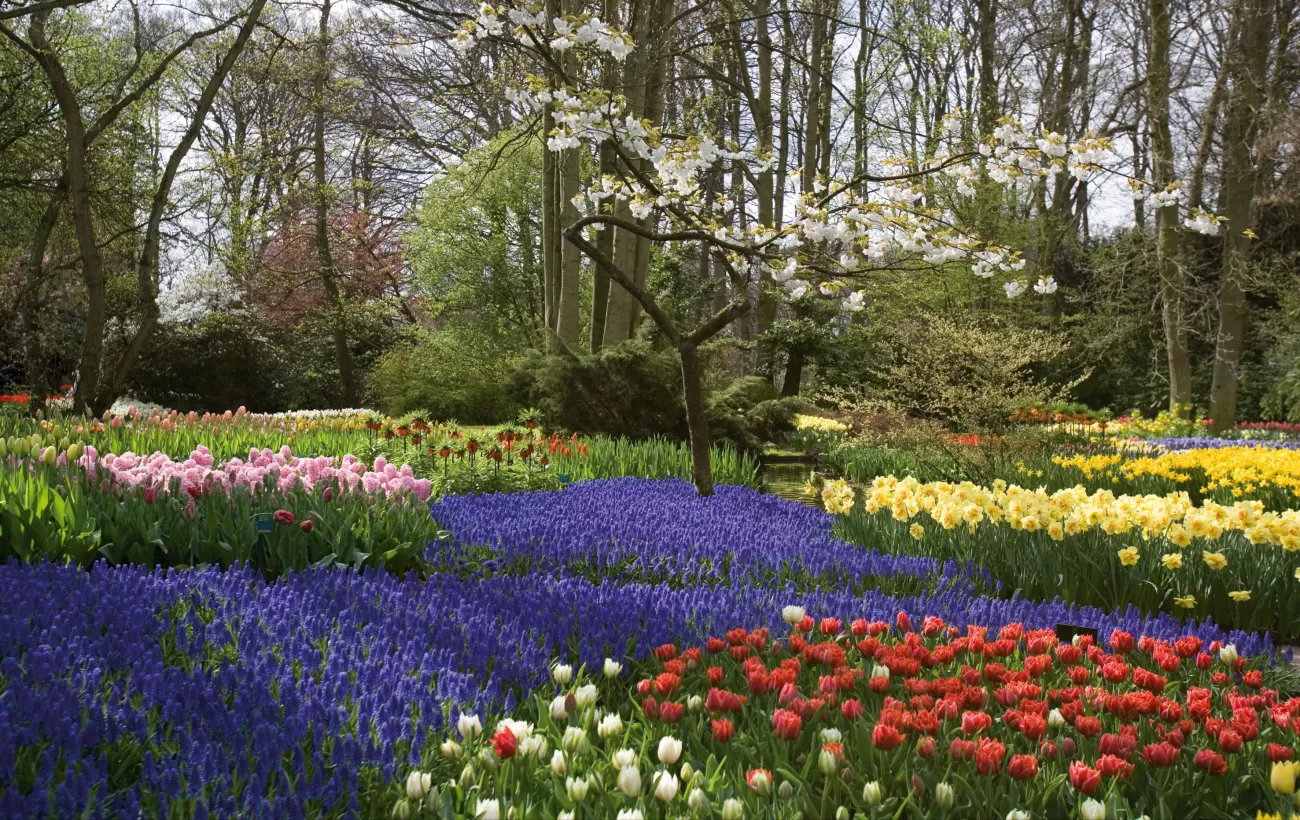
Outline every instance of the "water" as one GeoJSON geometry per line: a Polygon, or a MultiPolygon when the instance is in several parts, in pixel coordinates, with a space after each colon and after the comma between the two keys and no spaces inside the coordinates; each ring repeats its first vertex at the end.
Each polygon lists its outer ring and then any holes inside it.
{"type": "Polygon", "coordinates": [[[784,498],[815,507],[821,507],[820,495],[808,493],[804,487],[814,466],[812,463],[768,463],[763,466],[761,477],[761,487],[764,492],[775,494],[784,498]]]}

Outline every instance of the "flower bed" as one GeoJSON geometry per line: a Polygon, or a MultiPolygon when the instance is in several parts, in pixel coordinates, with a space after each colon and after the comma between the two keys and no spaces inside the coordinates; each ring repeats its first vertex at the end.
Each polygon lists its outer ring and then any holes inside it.
{"type": "MultiPolygon", "coordinates": [[[[216,816],[387,816],[410,765],[431,768],[442,735],[462,713],[512,714],[546,678],[553,657],[595,669],[608,657],[629,665],[663,643],[698,644],[738,623],[780,630],[780,606],[792,600],[811,610],[893,622],[899,611],[996,629],[1016,621],[1036,630],[1066,623],[1174,640],[1186,634],[1234,644],[1242,655],[1264,662],[1274,655],[1269,639],[1156,616],[976,596],[968,584],[948,584],[922,595],[853,594],[840,585],[801,583],[796,579],[700,575],[693,584],[639,583],[596,572],[582,578],[566,563],[516,576],[488,563],[455,566],[427,576],[315,568],[270,582],[247,568],[157,572],[138,566],[80,568],[8,562],[0,571],[0,817],[185,814],[216,816]]],[[[493,525],[521,545],[604,526],[589,544],[640,542],[647,555],[672,556],[687,540],[666,525],[679,484],[624,481],[532,497],[487,496],[443,502],[442,513],[457,513],[463,543],[484,542],[493,525]],[[644,506],[595,507],[620,493],[644,506]]],[[[861,550],[829,538],[827,517],[786,502],[736,490],[682,506],[683,516],[706,534],[698,549],[757,550],[784,519],[790,545],[805,537],[854,561],[861,550]]]]}
{"type": "Polygon", "coordinates": [[[615,658],[578,669],[559,662],[525,706],[485,730],[479,716],[462,712],[455,731],[408,776],[393,816],[477,816],[635,817],[720,812],[724,818],[761,817],[894,817],[1228,817],[1290,803],[1282,791],[1293,788],[1300,698],[1287,698],[1270,687],[1266,670],[1239,658],[1236,649],[1190,636],[1164,641],[1116,630],[1096,644],[1089,635],[1062,645],[1053,632],[1010,623],[997,630],[899,614],[888,620],[813,618],[791,605],[784,614],[795,630],[731,629],[687,649],[668,642],[628,669],[615,658]]]}
{"type": "Polygon", "coordinates": [[[433,517],[456,538],[435,544],[427,557],[435,565],[471,563],[498,572],[563,574],[628,583],[664,583],[672,586],[709,585],[782,587],[800,591],[829,590],[863,591],[881,588],[895,594],[913,594],[952,584],[989,586],[988,576],[967,574],[955,563],[862,550],[832,537],[833,515],[744,488],[720,486],[714,496],[702,499],[688,482],[617,479],[585,482],[566,491],[445,497],[431,506],[433,517]]]}
{"type": "Polygon", "coordinates": [[[1048,494],[998,482],[990,489],[968,484],[921,484],[913,479],[879,478],[856,502],[850,489],[833,481],[823,492],[831,509],[846,513],[838,528],[843,537],[878,550],[979,564],[1008,588],[1032,598],[1061,597],[1067,601],[1108,608],[1132,604],[1143,610],[1212,617],[1217,623],[1248,629],[1270,629],[1287,636],[1300,635],[1300,510],[1265,511],[1258,502],[1193,505],[1187,496],[1116,496],[1106,490],[1088,493],[1081,486],[1048,494]]]}

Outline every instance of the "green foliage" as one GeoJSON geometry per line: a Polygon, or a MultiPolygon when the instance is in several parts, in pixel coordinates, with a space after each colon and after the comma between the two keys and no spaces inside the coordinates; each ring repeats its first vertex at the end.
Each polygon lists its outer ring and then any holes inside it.
{"type": "Polygon", "coordinates": [[[539,408],[550,426],[593,434],[642,438],[664,435],[675,438],[686,438],[685,413],[681,395],[680,363],[676,353],[668,350],[657,350],[647,341],[632,340],[602,348],[595,354],[561,355],[530,355],[522,361],[513,381],[514,394],[520,401],[539,408]]]}
{"type": "Polygon", "coordinates": [[[369,376],[369,390],[379,407],[394,416],[419,411],[432,419],[462,419],[479,423],[496,423],[513,419],[520,408],[511,391],[510,380],[516,361],[475,326],[454,325],[440,331],[410,330],[400,343],[379,358],[369,376]]]}
{"type": "Polygon", "coordinates": [[[867,396],[884,408],[909,415],[942,421],[960,432],[1004,431],[1010,416],[1018,410],[1063,400],[1072,384],[1057,384],[1037,375],[1036,368],[1059,359],[1067,352],[1064,340],[1050,332],[1023,327],[1014,322],[932,315],[920,317],[902,328],[890,348],[889,356],[867,396]]]}
{"type": "Polygon", "coordinates": [[[743,448],[758,449],[765,443],[781,439],[794,430],[793,418],[796,413],[809,412],[813,409],[812,403],[798,397],[783,397],[771,382],[761,377],[741,377],[710,396],[705,410],[712,438],[716,441],[727,441],[743,448]]]}
{"type": "Polygon", "coordinates": [[[426,308],[443,322],[460,326],[473,325],[476,336],[490,338],[514,351],[542,344],[540,228],[541,162],[539,142],[510,132],[465,155],[461,163],[425,189],[414,229],[405,237],[405,248],[426,308]]]}

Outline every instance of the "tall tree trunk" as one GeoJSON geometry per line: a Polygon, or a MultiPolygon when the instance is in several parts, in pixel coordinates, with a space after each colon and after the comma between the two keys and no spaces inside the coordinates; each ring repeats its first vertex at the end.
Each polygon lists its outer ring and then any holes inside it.
{"type": "Polygon", "coordinates": [[[978,95],[979,105],[978,127],[981,136],[987,137],[992,134],[1000,114],[995,70],[996,52],[996,35],[997,15],[996,0],[977,0],[978,17],[977,22],[978,29],[977,33],[979,57],[978,95]]]}
{"type": "Polygon", "coordinates": [[[69,195],[69,201],[78,247],[83,279],[87,292],[87,311],[73,411],[80,412],[92,401],[98,389],[107,316],[107,293],[101,255],[93,219],[91,190],[87,167],[88,151],[86,128],[80,105],[62,64],[54,53],[45,34],[48,12],[42,11],[31,16],[29,36],[38,61],[52,90],[64,124],[66,150],[65,173],[69,195]]]}
{"type": "MultiPolygon", "coordinates": [[[[589,346],[592,353],[597,352],[603,344],[611,283],[607,272],[595,265],[592,271],[593,282],[591,320],[589,346]]],[[[614,146],[607,141],[600,146],[601,176],[613,175],[617,169],[614,146]]],[[[598,234],[597,243],[602,252],[612,257],[614,252],[614,230],[606,227],[598,234]]],[[[603,200],[600,206],[602,213],[613,213],[608,200],[603,200]]]]}
{"type": "Polygon", "coordinates": [[[802,376],[805,360],[803,349],[796,347],[789,351],[781,392],[783,396],[797,396],[800,390],[802,376]]]}
{"type": "Polygon", "coordinates": [[[333,261],[329,230],[328,212],[331,198],[327,177],[325,128],[326,124],[326,89],[329,73],[329,22],[332,0],[323,0],[319,20],[318,37],[315,50],[316,68],[313,79],[313,174],[315,186],[315,241],[320,277],[330,311],[331,329],[340,376],[343,407],[355,407],[358,403],[358,393],[353,361],[347,337],[347,317],[343,295],[339,287],[333,261]]]}
{"type": "Polygon", "coordinates": [[[713,495],[714,489],[710,458],[710,438],[703,404],[701,369],[698,350],[694,344],[684,343],[678,346],[682,370],[683,389],[692,460],[692,480],[700,496],[713,495]]]}
{"type": "MultiPolygon", "coordinates": [[[[541,135],[543,158],[542,199],[542,251],[544,322],[544,343],[547,350],[552,349],[555,337],[554,332],[557,325],[562,258],[563,234],[561,228],[561,204],[559,194],[559,169],[558,152],[550,151],[547,144],[557,123],[548,105],[543,110],[541,135]]],[[[560,16],[560,0],[545,0],[546,19],[554,19],[560,16]]],[[[548,68],[547,72],[552,88],[559,86],[560,79],[554,71],[548,68]]]]}
{"type": "MultiPolygon", "coordinates": [[[[644,116],[655,128],[663,123],[665,96],[665,84],[669,61],[671,26],[675,13],[675,0],[657,0],[649,5],[657,16],[652,19],[653,45],[646,68],[644,99],[644,116]]],[[[636,249],[634,275],[637,286],[643,288],[647,285],[652,243],[641,236],[636,249]]],[[[632,314],[629,324],[629,333],[634,335],[639,327],[642,305],[634,300],[632,304],[632,314]]],[[[653,223],[653,216],[639,221],[643,228],[649,229],[653,223]]],[[[642,169],[648,165],[642,160],[642,169]]]]}
{"type": "Polygon", "coordinates": [[[1235,422],[1246,318],[1246,288],[1251,240],[1242,233],[1252,227],[1252,207],[1256,183],[1252,152],[1257,135],[1269,49],[1268,45],[1272,20],[1272,5],[1266,0],[1236,0],[1234,12],[1241,15],[1239,42],[1232,48],[1229,57],[1233,62],[1225,135],[1224,214],[1227,220],[1222,278],[1219,293],[1219,320],[1210,404],[1213,432],[1218,433],[1232,428],[1235,422]]]}
{"type": "MultiPolygon", "coordinates": [[[[753,112],[758,141],[758,150],[762,156],[769,157],[774,149],[774,135],[772,89],[773,77],[773,52],[770,32],[771,0],[758,0],[755,16],[758,74],[757,105],[753,112]]],[[[777,304],[772,273],[763,266],[757,280],[758,296],[757,314],[755,318],[755,371],[761,376],[771,381],[773,377],[773,353],[770,341],[764,338],[775,320],[777,304]]],[[[773,163],[769,163],[756,176],[757,219],[761,227],[775,229],[774,211],[775,185],[773,163]]]]}
{"type": "Polygon", "coordinates": [[[62,181],[51,196],[39,221],[28,256],[24,263],[24,284],[21,303],[23,316],[24,360],[29,390],[29,411],[34,414],[45,407],[46,398],[51,391],[48,375],[48,367],[42,335],[43,331],[41,319],[44,308],[41,290],[44,280],[44,262],[49,240],[57,223],[67,195],[66,187],[62,181]]]}
{"type": "MultiPolygon", "coordinates": [[[[1166,345],[1169,383],[1169,406],[1172,413],[1190,418],[1192,398],[1191,369],[1188,348],[1184,304],[1185,283],[1178,255],[1177,232],[1178,206],[1155,208],[1156,234],[1156,264],[1159,275],[1163,325],[1166,345]]],[[[1168,0],[1149,0],[1148,10],[1151,30],[1147,77],[1147,102],[1153,173],[1153,188],[1160,193],[1174,181],[1174,163],[1169,110],[1170,78],[1170,12],[1168,0]]]]}

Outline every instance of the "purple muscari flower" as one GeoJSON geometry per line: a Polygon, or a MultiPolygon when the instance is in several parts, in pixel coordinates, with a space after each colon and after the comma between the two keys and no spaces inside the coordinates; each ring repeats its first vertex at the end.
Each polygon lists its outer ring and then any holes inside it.
{"type": "Polygon", "coordinates": [[[587,483],[558,493],[447,499],[432,506],[434,514],[457,538],[431,548],[431,559],[448,566],[424,579],[334,568],[297,573],[268,584],[252,569],[165,571],[133,566],[80,568],[9,562],[0,570],[0,816],[137,815],[188,800],[209,816],[299,817],[309,805],[350,817],[358,812],[359,771],[368,765],[395,779],[424,751],[424,737],[444,729],[444,712],[501,713],[548,679],[548,663],[556,652],[594,668],[607,656],[642,656],[661,642],[700,642],[733,626],[782,628],[782,605],[801,604],[811,614],[889,620],[899,611],[997,627],[1017,620],[1034,629],[1064,622],[1171,639],[1186,634],[1234,642],[1243,655],[1272,654],[1268,637],[1224,632],[1208,622],[1185,624],[1170,616],[981,597],[958,568],[920,559],[884,556],[832,538],[829,515],[735,487],[701,500],[686,483],[631,480],[587,483]],[[145,750],[138,777],[112,793],[122,752],[139,744],[145,750]],[[34,791],[22,794],[15,779],[17,761],[42,746],[34,791]],[[523,572],[467,573],[474,545],[490,547],[495,564],[523,572]],[[319,743],[332,739],[328,757],[319,743]]]}

